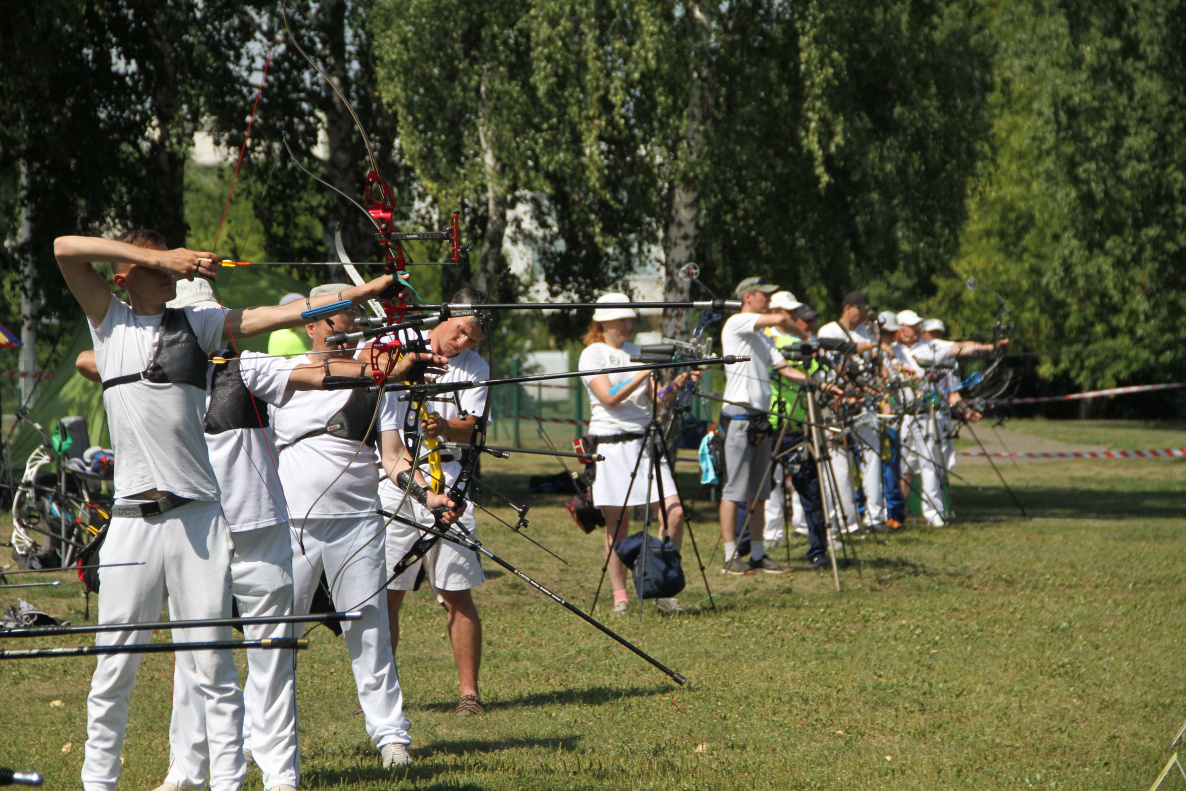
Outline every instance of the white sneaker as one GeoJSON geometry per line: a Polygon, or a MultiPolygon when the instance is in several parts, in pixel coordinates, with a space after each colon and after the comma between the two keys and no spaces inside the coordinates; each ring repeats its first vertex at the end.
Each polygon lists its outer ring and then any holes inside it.
{"type": "Polygon", "coordinates": [[[387,743],[380,748],[384,770],[397,767],[410,765],[412,762],[407,745],[396,743],[387,743]]]}
{"type": "Polygon", "coordinates": [[[629,601],[620,601],[615,603],[611,613],[612,616],[621,617],[628,615],[629,605],[629,601]]]}
{"type": "Polygon", "coordinates": [[[677,598],[673,597],[669,598],[657,598],[656,603],[657,609],[661,612],[668,614],[683,614],[687,612],[681,607],[677,598]]]}
{"type": "Polygon", "coordinates": [[[808,528],[804,526],[805,527],[797,527],[793,530],[796,534],[804,537],[809,537],[809,532],[808,528]]]}

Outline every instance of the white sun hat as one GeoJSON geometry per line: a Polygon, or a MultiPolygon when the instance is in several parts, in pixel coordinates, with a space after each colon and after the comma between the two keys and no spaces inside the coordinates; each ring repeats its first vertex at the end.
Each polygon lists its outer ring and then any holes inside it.
{"type": "Polygon", "coordinates": [[[594,322],[605,322],[628,318],[632,319],[637,318],[637,311],[631,307],[609,307],[616,303],[630,303],[630,299],[626,294],[618,292],[605,293],[595,301],[600,305],[604,304],[608,307],[599,307],[595,311],[592,318],[594,322]]]}

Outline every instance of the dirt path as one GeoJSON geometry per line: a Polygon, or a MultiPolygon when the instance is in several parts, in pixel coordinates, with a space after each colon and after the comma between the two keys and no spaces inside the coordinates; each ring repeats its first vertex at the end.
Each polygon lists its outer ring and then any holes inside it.
{"type": "MultiPolygon", "coordinates": [[[[1006,427],[992,429],[991,424],[983,423],[972,428],[989,453],[1018,453],[1041,452],[1045,453],[1066,452],[1094,452],[1105,451],[1109,449],[1107,445],[1090,445],[1070,444],[1013,430],[1006,427]]],[[[960,437],[968,441],[959,443],[958,451],[980,451],[967,427],[960,431],[960,437]]],[[[989,462],[984,457],[966,456],[957,456],[957,463],[961,465],[985,465],[989,462]]],[[[1056,460],[1054,459],[1018,459],[1018,461],[1035,462],[1056,460]]],[[[1002,459],[997,462],[1004,461],[1008,463],[1008,459],[1002,459]]]]}

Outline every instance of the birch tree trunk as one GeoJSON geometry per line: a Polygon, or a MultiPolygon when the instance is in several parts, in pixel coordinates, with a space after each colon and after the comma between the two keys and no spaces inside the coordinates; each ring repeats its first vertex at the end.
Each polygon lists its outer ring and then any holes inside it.
{"type": "MultiPolygon", "coordinates": [[[[688,301],[691,291],[691,281],[679,275],[695,259],[697,228],[700,212],[700,198],[695,179],[695,167],[704,152],[706,120],[712,103],[712,92],[709,57],[712,40],[712,24],[705,16],[698,3],[693,1],[684,4],[687,17],[695,26],[696,34],[686,101],[686,117],[683,143],[684,158],[672,188],[672,204],[665,235],[664,251],[665,263],[665,299],[669,301],[688,301]]],[[[688,309],[669,308],[664,311],[662,329],[664,337],[684,339],[689,335],[688,309]]]]}
{"type": "Polygon", "coordinates": [[[503,245],[507,224],[508,201],[503,173],[503,163],[495,150],[488,122],[487,104],[488,80],[484,73],[480,87],[479,106],[479,140],[482,151],[485,174],[487,209],[488,217],[474,285],[492,297],[495,285],[505,268],[503,245]]]}

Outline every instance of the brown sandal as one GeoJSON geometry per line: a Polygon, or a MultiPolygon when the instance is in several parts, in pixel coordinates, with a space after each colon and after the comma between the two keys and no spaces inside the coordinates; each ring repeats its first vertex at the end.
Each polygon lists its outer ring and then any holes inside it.
{"type": "Polygon", "coordinates": [[[475,716],[484,714],[485,711],[477,695],[466,695],[461,697],[458,705],[453,712],[455,716],[475,716]]]}

